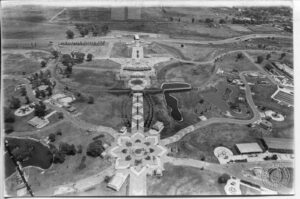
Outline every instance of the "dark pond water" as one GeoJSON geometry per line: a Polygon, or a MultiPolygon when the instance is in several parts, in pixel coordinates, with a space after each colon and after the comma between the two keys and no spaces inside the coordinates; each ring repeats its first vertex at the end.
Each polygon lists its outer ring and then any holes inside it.
{"type": "Polygon", "coordinates": [[[163,89],[167,91],[168,90],[176,91],[176,90],[180,91],[184,89],[188,90],[191,89],[191,85],[187,83],[163,83],[161,87],[163,89]]]}
{"type": "Polygon", "coordinates": [[[167,105],[168,106],[171,108],[171,115],[174,120],[178,121],[182,121],[183,119],[183,118],[178,108],[178,102],[176,98],[171,95],[170,96],[170,92],[179,92],[189,90],[191,89],[191,85],[187,83],[163,83],[161,87],[164,91],[164,94],[167,105]]]}
{"type": "MultiPolygon", "coordinates": [[[[47,169],[51,166],[53,158],[53,156],[49,149],[49,148],[42,144],[37,141],[30,139],[5,138],[8,140],[8,141],[10,149],[13,154],[17,159],[18,160],[24,160],[22,161],[24,162],[20,161],[23,167],[30,166],[34,166],[39,167],[43,169],[47,169]]],[[[5,178],[9,177],[11,175],[16,171],[15,166],[13,162],[10,158],[7,152],[5,154],[5,178]]]]}
{"type": "Polygon", "coordinates": [[[165,99],[167,104],[171,109],[171,115],[174,120],[178,121],[182,121],[183,119],[181,114],[178,108],[178,102],[176,98],[171,95],[169,94],[171,93],[165,92],[164,95],[165,95],[165,99]]]}

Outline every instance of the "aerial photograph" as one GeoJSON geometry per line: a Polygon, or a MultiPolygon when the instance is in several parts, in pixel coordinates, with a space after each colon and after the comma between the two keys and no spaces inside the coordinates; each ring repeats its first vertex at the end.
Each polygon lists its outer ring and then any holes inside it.
{"type": "Polygon", "coordinates": [[[291,196],[295,195],[294,104],[293,7],[288,5],[250,6],[174,6],[117,6],[85,4],[84,0],[77,4],[61,4],[57,1],[51,0],[49,4],[30,3],[19,5],[5,0],[1,5],[1,139],[3,196],[8,197],[46,197],[165,196],[173,197],[194,196],[291,196]]]}

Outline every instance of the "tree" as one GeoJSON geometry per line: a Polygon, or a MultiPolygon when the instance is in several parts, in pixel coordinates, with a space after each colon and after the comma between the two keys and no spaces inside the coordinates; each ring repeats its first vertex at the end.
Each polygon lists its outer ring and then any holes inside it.
{"type": "Polygon", "coordinates": [[[74,65],[73,64],[74,62],[72,58],[69,54],[63,54],[61,60],[62,64],[66,66],[74,65]]]}
{"type": "Polygon", "coordinates": [[[58,113],[58,118],[61,119],[65,118],[64,117],[63,112],[58,112],[57,115],[58,113]]]}
{"type": "Polygon", "coordinates": [[[42,68],[46,67],[46,63],[43,59],[43,61],[41,61],[41,66],[42,68]]]}
{"type": "Polygon", "coordinates": [[[266,56],[266,58],[268,61],[271,57],[271,54],[269,52],[266,56]]]}
{"type": "Polygon", "coordinates": [[[46,114],[46,105],[41,101],[38,102],[40,103],[36,103],[35,108],[35,116],[40,117],[44,117],[46,114]]]}
{"type": "Polygon", "coordinates": [[[59,149],[60,153],[67,155],[75,155],[76,153],[76,149],[74,145],[74,144],[69,145],[68,143],[62,142],[61,144],[60,142],[59,149]]]}
{"type": "Polygon", "coordinates": [[[257,63],[259,63],[259,64],[263,62],[264,59],[263,56],[258,56],[257,59],[257,63]]]}
{"type": "Polygon", "coordinates": [[[106,35],[109,31],[109,28],[107,24],[104,24],[101,28],[102,34],[106,35]]]}
{"type": "Polygon", "coordinates": [[[92,61],[93,55],[89,53],[88,55],[87,53],[87,61],[92,61]]]}
{"type": "Polygon", "coordinates": [[[192,23],[196,22],[195,21],[195,18],[192,18],[192,23]]]}
{"type": "Polygon", "coordinates": [[[104,148],[102,145],[102,141],[100,140],[96,140],[94,141],[88,145],[87,151],[86,153],[87,155],[92,157],[96,157],[100,156],[105,149],[104,148]]]}
{"type": "Polygon", "coordinates": [[[225,24],[227,22],[223,19],[220,19],[219,22],[219,24],[225,24]]]}
{"type": "Polygon", "coordinates": [[[62,164],[65,160],[65,155],[59,152],[55,153],[54,152],[53,163],[55,164],[59,163],[62,164]]]}
{"type": "Polygon", "coordinates": [[[76,61],[79,63],[82,63],[84,60],[85,54],[80,52],[75,52],[77,53],[74,53],[76,61]]]}
{"type": "Polygon", "coordinates": [[[283,59],[286,55],[286,53],[281,53],[281,55],[280,59],[283,59]]]}
{"type": "Polygon", "coordinates": [[[88,35],[89,32],[87,28],[86,27],[82,27],[79,31],[80,35],[83,37],[87,35],[88,35]]]}
{"type": "Polygon", "coordinates": [[[94,104],[94,98],[91,96],[89,96],[88,99],[88,104],[94,104]]]}
{"type": "Polygon", "coordinates": [[[26,96],[27,94],[26,88],[25,87],[21,87],[20,91],[21,95],[22,96],[26,96]]]}
{"type": "Polygon", "coordinates": [[[105,183],[109,183],[111,179],[111,177],[109,176],[105,176],[104,181],[105,183]]]}
{"type": "Polygon", "coordinates": [[[20,108],[21,104],[21,100],[20,102],[19,98],[17,98],[13,96],[12,95],[10,102],[10,108],[12,109],[16,109],[20,108]]]}
{"type": "Polygon", "coordinates": [[[56,138],[55,134],[54,133],[50,133],[48,137],[49,141],[51,142],[55,142],[56,138]]]}
{"type": "Polygon", "coordinates": [[[52,51],[51,52],[51,53],[55,59],[58,58],[58,54],[59,56],[58,51],[54,50],[52,51]]]}
{"type": "Polygon", "coordinates": [[[74,32],[70,30],[67,30],[66,33],[68,39],[73,39],[74,37],[74,32]]]}
{"type": "Polygon", "coordinates": [[[218,183],[220,184],[224,183],[228,183],[227,182],[230,178],[230,176],[229,175],[225,173],[226,174],[221,175],[218,179],[218,183]]]}
{"type": "Polygon", "coordinates": [[[15,116],[8,107],[4,107],[4,122],[7,123],[14,123],[15,121],[15,116]]]}
{"type": "Polygon", "coordinates": [[[242,59],[243,58],[243,54],[242,53],[238,53],[237,55],[237,59],[242,59]]]}

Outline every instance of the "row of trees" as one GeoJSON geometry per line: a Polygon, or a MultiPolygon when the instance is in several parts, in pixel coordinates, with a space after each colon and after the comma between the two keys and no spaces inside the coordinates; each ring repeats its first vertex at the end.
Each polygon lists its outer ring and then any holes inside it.
{"type": "MultiPolygon", "coordinates": [[[[81,37],[84,37],[90,33],[92,33],[92,36],[105,35],[109,32],[109,26],[106,24],[105,24],[101,26],[94,24],[75,24],[77,30],[78,30],[81,37]]],[[[73,31],[68,29],[66,32],[66,37],[69,39],[73,39],[75,34],[74,33],[73,31]]]]}

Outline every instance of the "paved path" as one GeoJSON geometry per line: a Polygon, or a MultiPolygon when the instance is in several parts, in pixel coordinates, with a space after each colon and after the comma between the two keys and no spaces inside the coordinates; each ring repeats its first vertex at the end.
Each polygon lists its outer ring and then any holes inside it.
{"type": "MultiPolygon", "coordinates": [[[[238,178],[255,184],[260,186],[265,187],[265,186],[261,178],[255,178],[245,174],[246,169],[251,169],[256,167],[267,168],[272,167],[275,165],[280,165],[284,167],[293,167],[293,162],[289,161],[266,161],[256,162],[236,163],[223,165],[196,160],[192,159],[182,158],[166,157],[165,161],[171,164],[178,166],[189,166],[211,171],[212,172],[218,173],[221,175],[225,173],[229,174],[230,176],[234,176],[238,178]]],[[[277,191],[281,191],[287,193],[287,192],[292,193],[292,189],[287,187],[281,186],[277,191]]]]}
{"type": "Polygon", "coordinates": [[[205,121],[201,121],[193,125],[191,125],[181,130],[174,135],[168,138],[161,140],[162,144],[165,145],[179,141],[181,139],[188,134],[200,128],[202,128],[209,125],[217,123],[228,123],[244,125],[250,124],[260,119],[260,115],[252,98],[250,88],[243,74],[247,72],[242,72],[241,74],[240,72],[240,77],[244,84],[245,84],[246,90],[246,98],[249,105],[252,110],[253,114],[254,114],[252,118],[248,120],[243,120],[228,118],[211,118],[205,121]]]}

